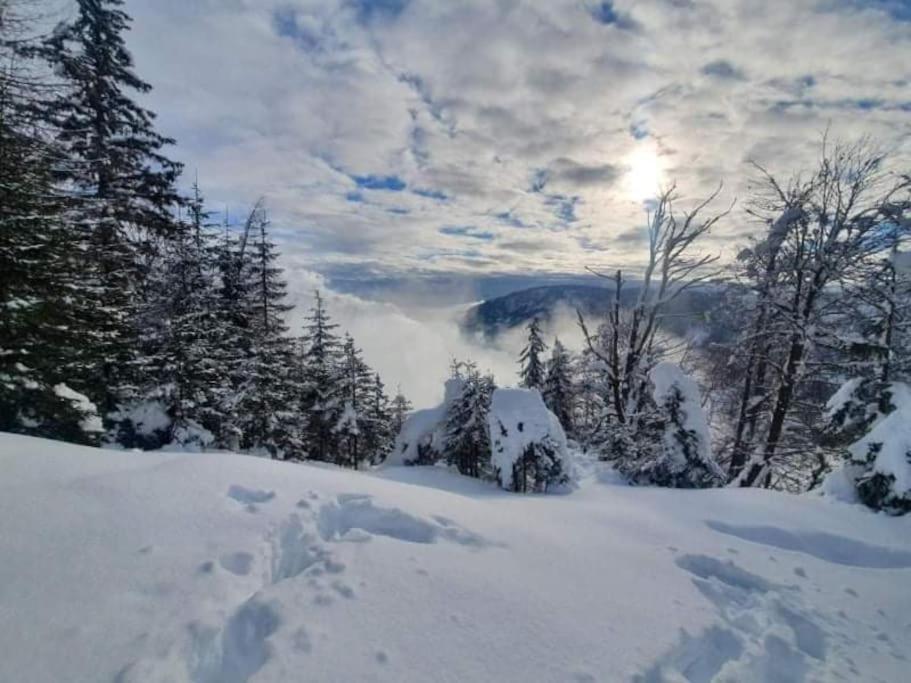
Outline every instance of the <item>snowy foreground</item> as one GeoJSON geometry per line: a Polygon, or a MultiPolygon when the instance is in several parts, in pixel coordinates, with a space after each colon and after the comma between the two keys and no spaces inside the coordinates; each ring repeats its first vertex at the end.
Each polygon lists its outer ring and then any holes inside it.
{"type": "Polygon", "coordinates": [[[516,496],[438,469],[398,468],[367,474],[220,454],[197,455],[110,452],[0,434],[0,680],[21,683],[75,681],[239,683],[245,681],[907,681],[911,655],[911,518],[888,518],[845,504],[753,490],[679,491],[622,487],[594,471],[574,493],[562,496],[516,496]]]}

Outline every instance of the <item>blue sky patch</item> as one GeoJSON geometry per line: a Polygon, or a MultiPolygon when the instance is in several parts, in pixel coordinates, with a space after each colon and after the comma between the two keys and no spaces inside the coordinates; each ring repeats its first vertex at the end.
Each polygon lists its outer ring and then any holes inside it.
{"type": "Polygon", "coordinates": [[[492,232],[480,230],[473,226],[443,226],[438,232],[444,235],[465,237],[487,241],[493,240],[495,236],[492,232]]]}
{"type": "Polygon", "coordinates": [[[360,188],[371,190],[400,191],[406,189],[406,184],[402,179],[394,175],[384,176],[371,174],[362,176],[351,176],[360,188]]]}
{"type": "Polygon", "coordinates": [[[573,222],[579,219],[575,214],[575,207],[580,201],[580,197],[576,196],[552,195],[547,198],[546,203],[551,206],[557,218],[566,223],[573,222]]]}
{"type": "Polygon", "coordinates": [[[884,13],[894,20],[901,21],[911,21],[911,2],[908,0],[836,0],[828,5],[833,9],[837,9],[840,7],[848,7],[857,10],[862,10],[873,9],[884,13]]]}
{"type": "Polygon", "coordinates": [[[494,217],[502,223],[514,227],[519,227],[521,228],[528,227],[525,223],[514,214],[512,210],[501,212],[494,215],[494,217]]]}
{"type": "Polygon", "coordinates": [[[727,60],[718,60],[707,63],[702,67],[701,72],[705,75],[727,80],[744,80],[745,77],[741,69],[740,69],[727,60]]]}
{"type": "Polygon", "coordinates": [[[404,10],[408,4],[408,0],[349,0],[348,3],[356,12],[359,20],[366,23],[376,20],[393,19],[397,18],[404,10]]]}
{"type": "Polygon", "coordinates": [[[641,140],[647,138],[649,135],[647,124],[643,121],[636,121],[631,124],[629,130],[632,137],[637,140],[641,140]]]}
{"type": "Polygon", "coordinates": [[[610,0],[604,0],[589,9],[590,12],[595,21],[605,25],[611,25],[621,29],[632,29],[636,27],[635,22],[626,15],[616,10],[614,3],[610,0]]]}
{"type": "Polygon", "coordinates": [[[424,188],[415,188],[412,192],[417,195],[427,198],[443,201],[447,200],[448,196],[443,192],[439,190],[424,188]]]}
{"type": "Polygon", "coordinates": [[[291,7],[278,7],[272,14],[272,21],[273,29],[278,36],[292,40],[302,49],[308,51],[320,49],[324,36],[319,35],[305,29],[298,20],[298,11],[291,7]]]}

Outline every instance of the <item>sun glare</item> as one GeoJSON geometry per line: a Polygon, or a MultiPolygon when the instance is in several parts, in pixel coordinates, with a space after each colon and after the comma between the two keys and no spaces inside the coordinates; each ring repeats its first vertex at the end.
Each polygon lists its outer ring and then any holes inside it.
{"type": "Polygon", "coordinates": [[[643,145],[636,147],[627,159],[628,172],[626,182],[629,195],[634,201],[641,202],[655,198],[659,192],[663,179],[662,167],[656,150],[653,145],[643,145]]]}

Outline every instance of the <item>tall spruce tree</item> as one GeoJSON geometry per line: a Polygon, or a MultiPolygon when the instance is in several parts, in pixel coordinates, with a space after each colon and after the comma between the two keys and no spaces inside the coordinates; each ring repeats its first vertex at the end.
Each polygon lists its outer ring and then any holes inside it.
{"type": "Polygon", "coordinates": [[[522,350],[519,360],[521,366],[520,373],[520,385],[527,388],[543,389],[545,377],[545,365],[542,355],[546,350],[546,346],[541,335],[540,322],[536,316],[528,325],[528,338],[526,346],[522,350]]]}
{"type": "Polygon", "coordinates": [[[60,151],[49,138],[38,114],[55,90],[30,55],[37,44],[34,11],[29,2],[0,2],[0,190],[0,430],[31,434],[85,443],[95,443],[99,436],[91,417],[92,407],[63,383],[71,379],[61,371],[70,348],[81,346],[73,316],[74,282],[72,276],[79,264],[76,246],[63,216],[64,206],[56,187],[54,170],[59,161],[60,151]]]}
{"type": "Polygon", "coordinates": [[[369,428],[367,436],[366,445],[372,464],[377,465],[384,461],[392,450],[394,441],[398,431],[393,429],[393,418],[391,410],[390,401],[379,373],[374,373],[366,410],[369,428]]]}
{"type": "Polygon", "coordinates": [[[132,323],[135,316],[142,273],[140,254],[147,259],[154,251],[153,235],[167,234],[173,227],[171,208],[179,201],[174,185],[181,166],[162,155],[162,148],[173,141],[154,131],[154,114],[136,104],[130,96],[149,91],[151,86],[133,72],[133,62],[122,35],[129,27],[130,17],[120,9],[123,0],[77,0],[75,20],[61,25],[30,53],[43,58],[65,84],[58,94],[41,107],[42,123],[53,130],[61,160],[53,167],[61,186],[68,190],[66,218],[75,235],[81,260],[79,294],[72,302],[82,332],[86,342],[71,346],[72,353],[64,369],[77,387],[97,402],[105,415],[113,411],[119,403],[135,394],[134,367],[137,331],[132,323]]]}
{"type": "Polygon", "coordinates": [[[147,277],[141,323],[140,357],[143,385],[138,401],[141,415],[142,406],[151,402],[158,403],[171,421],[167,428],[154,435],[144,434],[141,426],[134,423],[129,409],[120,421],[120,443],[131,446],[155,446],[155,440],[165,443],[178,442],[185,445],[209,446],[220,427],[220,395],[227,381],[224,371],[224,344],[226,336],[219,310],[219,294],[216,283],[214,234],[198,186],[194,183],[193,194],[187,203],[187,219],[176,222],[174,233],[164,243],[147,277]]]}
{"type": "Polygon", "coordinates": [[[546,373],[542,394],[544,401],[548,408],[558,419],[567,435],[573,433],[574,393],[571,356],[559,339],[555,338],[552,348],[551,358],[547,364],[546,373]]]}
{"type": "Polygon", "coordinates": [[[262,202],[257,202],[247,223],[249,248],[240,269],[249,347],[246,362],[242,365],[243,391],[240,407],[240,417],[244,434],[243,447],[250,450],[265,450],[273,457],[286,458],[301,456],[301,438],[297,431],[291,371],[295,361],[291,339],[286,336],[288,330],[283,315],[293,307],[285,303],[287,285],[283,277],[283,269],[276,264],[278,256],[275,246],[268,234],[269,221],[262,202]]]}
{"type": "Polygon", "coordinates": [[[412,404],[399,388],[391,402],[390,411],[390,439],[394,442],[401,430],[410,412],[413,408],[412,404]]]}
{"type": "Polygon", "coordinates": [[[221,377],[214,395],[218,423],[214,431],[218,447],[230,450],[240,450],[243,435],[242,418],[239,408],[248,383],[244,373],[251,349],[249,311],[244,276],[246,265],[249,258],[248,250],[249,236],[253,228],[251,221],[254,215],[251,211],[242,231],[236,235],[229,227],[227,214],[224,218],[221,238],[215,243],[215,260],[217,300],[215,309],[221,332],[221,344],[218,356],[221,377]]]}
{"type": "Polygon", "coordinates": [[[303,375],[304,385],[302,389],[301,408],[307,420],[306,442],[309,458],[323,461],[332,460],[337,440],[333,430],[344,407],[340,400],[337,382],[341,347],[339,339],[335,332],[338,326],[331,321],[319,291],[316,291],[314,305],[304,325],[306,351],[303,358],[303,375]]]}
{"type": "Polygon", "coordinates": [[[350,334],[345,334],[338,372],[338,395],[342,408],[337,422],[333,427],[333,432],[338,439],[338,448],[334,458],[338,464],[357,469],[364,460],[371,456],[369,451],[373,428],[369,414],[373,390],[374,378],[373,373],[361,357],[361,353],[350,334]]]}
{"type": "Polygon", "coordinates": [[[490,409],[491,398],[496,387],[492,376],[482,374],[474,363],[463,363],[456,371],[464,381],[460,395],[449,407],[446,417],[446,426],[445,453],[448,463],[457,467],[460,473],[476,478],[495,479],[495,474],[490,463],[490,440],[487,417],[490,409]]]}

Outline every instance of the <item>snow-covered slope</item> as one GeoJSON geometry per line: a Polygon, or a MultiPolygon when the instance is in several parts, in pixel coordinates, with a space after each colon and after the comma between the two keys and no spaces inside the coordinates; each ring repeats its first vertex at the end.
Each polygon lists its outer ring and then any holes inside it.
{"type": "Polygon", "coordinates": [[[880,517],[858,507],[812,498],[743,490],[676,491],[624,488],[597,471],[570,496],[517,496],[437,469],[391,468],[378,475],[279,463],[228,454],[191,455],[107,452],[0,434],[0,680],[21,683],[79,681],[232,683],[270,681],[907,681],[911,651],[911,518],[880,517]]]}

